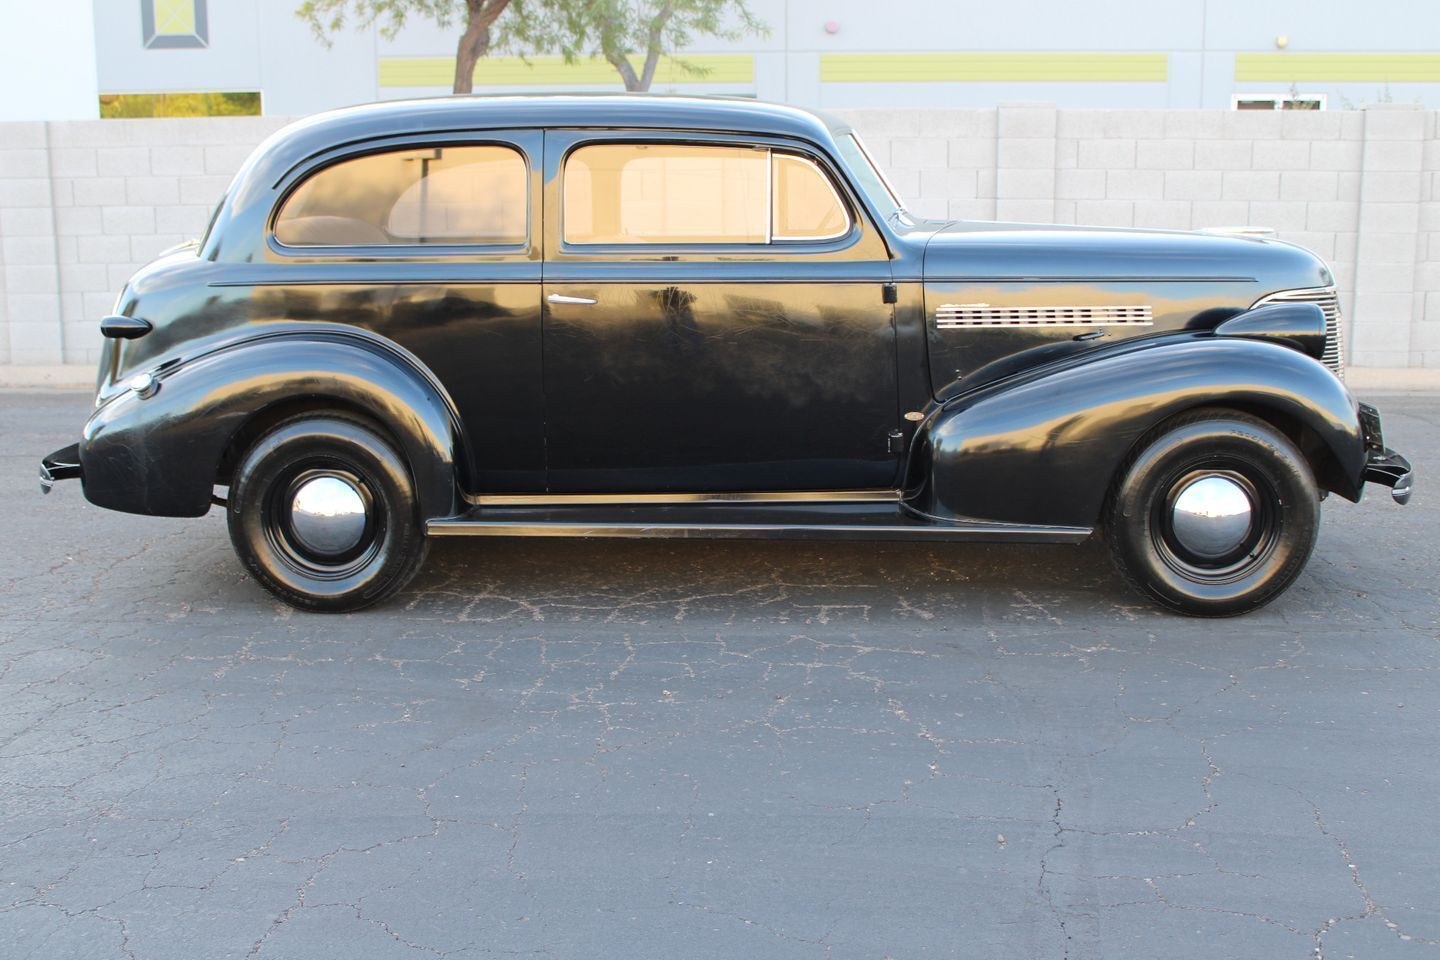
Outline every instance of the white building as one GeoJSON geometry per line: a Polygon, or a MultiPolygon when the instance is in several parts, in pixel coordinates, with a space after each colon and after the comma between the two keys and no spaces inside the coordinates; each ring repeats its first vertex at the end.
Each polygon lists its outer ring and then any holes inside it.
{"type": "Polygon", "coordinates": [[[19,0],[0,0],[0,75],[0,121],[70,120],[99,117],[96,44],[91,0],[47,0],[46,4],[19,0]]]}
{"type": "MultiPolygon", "coordinates": [[[[1349,0],[1087,0],[1015,0],[1000,4],[975,0],[749,0],[770,33],[733,42],[700,37],[684,56],[709,71],[698,78],[663,64],[654,90],[731,93],[816,107],[990,106],[1006,101],[1045,100],[1065,107],[1228,108],[1242,101],[1267,108],[1290,97],[1335,110],[1379,101],[1440,107],[1440,4],[1432,0],[1388,0],[1359,11],[1349,0]]],[[[327,47],[296,14],[300,0],[2,0],[8,22],[1,63],[7,82],[0,118],[81,117],[76,105],[102,95],[115,111],[145,112],[153,102],[124,99],[147,94],[250,94],[213,109],[173,100],[156,112],[232,111],[295,115],[362,101],[444,93],[450,86],[458,27],[445,31],[419,18],[391,40],[374,28],[345,29],[327,47]]],[[[519,58],[501,53],[482,61],[476,75],[476,92],[618,88],[618,78],[604,61],[568,65],[556,57],[519,58]]]]}

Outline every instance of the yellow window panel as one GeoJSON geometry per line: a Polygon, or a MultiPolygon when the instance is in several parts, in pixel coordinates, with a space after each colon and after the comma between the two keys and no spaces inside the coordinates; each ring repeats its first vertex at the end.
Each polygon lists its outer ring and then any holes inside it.
{"type": "Polygon", "coordinates": [[[821,81],[826,82],[1163,82],[1168,79],[1168,55],[1161,53],[1132,53],[984,52],[980,53],[843,54],[822,54],[820,63],[821,81]]]}
{"type": "Polygon", "coordinates": [[[1440,55],[1411,53],[1238,53],[1235,58],[1235,80],[1242,82],[1431,82],[1440,82],[1440,55]]]}
{"type": "MultiPolygon", "coordinates": [[[[569,64],[560,56],[527,57],[485,57],[477,65],[473,75],[475,86],[619,85],[621,80],[614,67],[602,58],[585,58],[569,64]]],[[[751,55],[688,55],[679,59],[662,57],[655,72],[654,85],[697,83],[746,84],[754,82],[754,61],[751,55]],[[703,72],[694,74],[685,70],[681,63],[691,65],[703,72]]],[[[390,57],[379,60],[380,87],[426,87],[451,86],[456,64],[452,57],[390,57]]],[[[638,74],[644,64],[632,61],[638,74]]]]}
{"type": "Polygon", "coordinates": [[[194,0],[153,0],[153,9],[155,21],[155,30],[158,35],[193,35],[196,31],[196,16],[194,0]]]}

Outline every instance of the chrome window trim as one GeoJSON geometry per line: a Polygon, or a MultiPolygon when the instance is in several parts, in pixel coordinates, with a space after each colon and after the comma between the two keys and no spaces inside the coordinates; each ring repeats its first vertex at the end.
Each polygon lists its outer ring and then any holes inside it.
{"type": "Polygon", "coordinates": [[[872,168],[893,203],[901,213],[905,213],[906,209],[896,190],[885,171],[876,161],[863,140],[858,133],[852,131],[847,134],[855,144],[872,168]]]}
{"type": "Polygon", "coordinates": [[[775,242],[774,233],[775,205],[775,152],[773,148],[766,147],[766,202],[765,243],[768,247],[775,242]]]}

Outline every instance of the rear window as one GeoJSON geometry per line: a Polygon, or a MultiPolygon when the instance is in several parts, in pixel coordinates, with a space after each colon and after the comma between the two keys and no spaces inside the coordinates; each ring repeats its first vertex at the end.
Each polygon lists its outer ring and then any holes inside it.
{"type": "Polygon", "coordinates": [[[528,203],[526,163],[518,151],[508,146],[448,146],[379,153],[341,162],[315,173],[288,196],[275,220],[274,235],[279,243],[293,247],[451,244],[476,245],[511,245],[524,243],[527,237],[528,203]]]}

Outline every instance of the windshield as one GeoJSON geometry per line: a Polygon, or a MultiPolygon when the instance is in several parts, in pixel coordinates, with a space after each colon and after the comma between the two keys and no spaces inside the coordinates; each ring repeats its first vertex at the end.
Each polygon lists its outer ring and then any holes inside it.
{"type": "Polygon", "coordinates": [[[858,135],[852,132],[837,138],[837,145],[859,186],[886,220],[897,215],[908,220],[909,216],[902,201],[889,181],[873,160],[858,135]]]}

